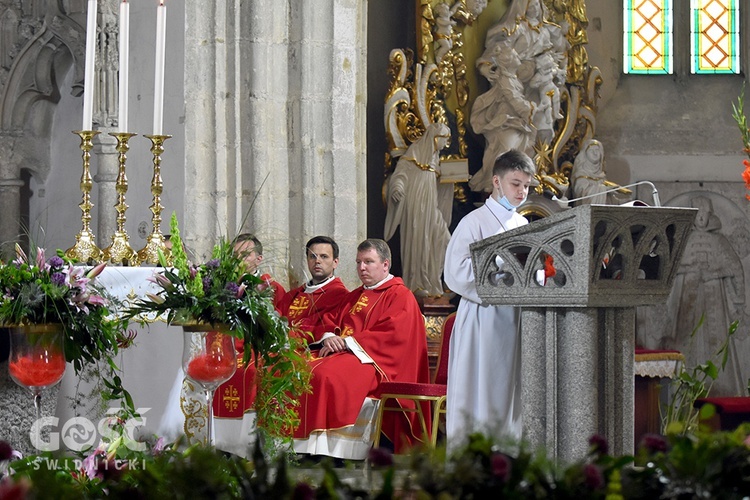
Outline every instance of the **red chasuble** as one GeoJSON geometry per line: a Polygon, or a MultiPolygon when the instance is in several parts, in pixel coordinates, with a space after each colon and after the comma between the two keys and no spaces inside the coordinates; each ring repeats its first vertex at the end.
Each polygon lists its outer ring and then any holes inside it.
{"type": "MultiPolygon", "coordinates": [[[[330,323],[337,310],[349,293],[340,278],[337,277],[320,287],[316,287],[311,293],[305,293],[306,286],[302,286],[292,290],[284,295],[280,300],[276,300],[278,293],[277,283],[271,280],[270,284],[277,291],[274,300],[277,310],[289,320],[290,325],[295,326],[304,332],[311,333],[317,341],[326,330],[323,324],[325,317],[330,323]]],[[[247,365],[240,367],[232,378],[217,389],[213,402],[214,408],[214,415],[219,418],[240,418],[253,407],[256,394],[255,376],[257,372],[254,361],[251,360],[247,365]]],[[[312,343],[311,338],[306,334],[305,339],[312,343]]],[[[242,355],[240,351],[238,358],[242,355]]],[[[328,331],[332,330],[331,326],[328,331]]]]}
{"type": "MultiPolygon", "coordinates": [[[[242,418],[245,412],[252,407],[255,399],[256,390],[255,377],[257,372],[253,360],[249,361],[247,365],[243,364],[244,348],[244,343],[242,339],[235,339],[235,347],[237,351],[238,366],[233,376],[226,382],[220,385],[215,392],[213,403],[214,416],[218,418],[242,418]]],[[[274,306],[278,311],[286,293],[285,289],[267,273],[259,277],[274,290],[273,301],[274,306]]]]}
{"type": "MultiPolygon", "coordinates": [[[[366,397],[378,397],[378,384],[382,381],[429,382],[428,361],[424,320],[415,298],[400,278],[394,277],[375,289],[367,290],[362,286],[349,294],[336,319],[342,337],[351,337],[375,363],[363,363],[351,351],[312,359],[312,393],[303,396],[300,409],[301,425],[295,430],[294,438],[306,439],[316,430],[337,429],[354,424],[366,397]]],[[[408,418],[400,413],[386,412],[382,430],[394,444],[397,452],[414,443],[421,435],[416,418],[408,418]]],[[[410,405],[410,401],[402,401],[403,406],[410,405]]]]}
{"type": "Polygon", "coordinates": [[[278,306],[280,313],[288,319],[290,326],[312,335],[305,338],[310,342],[319,341],[326,330],[331,332],[332,328],[326,329],[325,325],[332,322],[333,318],[349,292],[339,277],[335,278],[321,287],[315,287],[310,293],[306,293],[307,286],[305,285],[292,290],[285,295],[278,306]]]}

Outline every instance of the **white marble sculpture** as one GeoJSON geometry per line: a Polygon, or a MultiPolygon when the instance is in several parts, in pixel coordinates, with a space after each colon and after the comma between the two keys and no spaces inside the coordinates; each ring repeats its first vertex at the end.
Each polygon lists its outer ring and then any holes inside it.
{"type": "Polygon", "coordinates": [[[603,192],[611,189],[613,185],[608,185],[604,168],[604,151],[603,146],[596,138],[585,141],[578,155],[576,156],[570,177],[571,191],[570,199],[588,196],[593,196],[577,203],[584,204],[605,204],[609,201],[613,201],[614,192],[608,194],[603,192]]]}
{"type": "Polygon", "coordinates": [[[477,60],[478,71],[490,81],[491,88],[477,98],[472,109],[470,120],[474,133],[485,135],[486,147],[481,168],[470,183],[471,190],[491,192],[491,171],[495,158],[512,147],[524,150],[528,154],[533,155],[532,147],[536,139],[549,144],[555,136],[555,121],[562,117],[560,106],[561,88],[565,81],[567,43],[561,26],[547,21],[547,10],[542,0],[514,0],[499,21],[487,31],[484,53],[477,60]],[[475,118],[473,114],[503,106],[500,102],[492,104],[491,100],[520,102],[521,98],[526,103],[508,112],[518,124],[529,130],[509,144],[507,134],[486,133],[496,128],[483,126],[488,117],[475,118]],[[508,79],[500,83],[511,91],[498,91],[497,67],[501,67],[508,79]],[[506,67],[505,61],[514,58],[506,53],[511,51],[518,60],[514,69],[506,67]],[[512,86],[505,82],[513,80],[512,86]]]}
{"type": "Polygon", "coordinates": [[[469,181],[470,188],[475,191],[492,192],[492,171],[495,160],[499,155],[511,149],[527,150],[533,142],[536,133],[530,123],[536,106],[525,98],[523,86],[517,77],[516,72],[521,63],[517,53],[512,47],[498,45],[489,57],[483,57],[477,63],[481,74],[489,80],[491,85],[489,90],[475,99],[471,110],[470,123],[475,133],[485,136],[485,149],[481,168],[469,181]]]}
{"type": "Polygon", "coordinates": [[[560,70],[554,57],[551,52],[546,52],[536,57],[536,72],[529,82],[528,87],[534,91],[535,102],[538,106],[533,118],[533,124],[537,131],[537,137],[544,142],[550,143],[554,136],[554,122],[562,117],[560,110],[560,90],[557,83],[558,75],[560,70]]]}
{"type": "Polygon", "coordinates": [[[445,3],[438,3],[433,8],[435,24],[434,33],[434,51],[435,63],[439,64],[448,53],[452,50],[453,44],[452,37],[453,29],[457,22],[452,17],[461,6],[461,2],[457,1],[452,7],[445,3]]]}
{"type": "Polygon", "coordinates": [[[389,240],[394,236],[396,229],[400,226],[402,277],[406,285],[415,293],[432,296],[443,295],[441,276],[446,247],[450,237],[447,219],[438,207],[439,152],[446,146],[450,136],[450,130],[446,125],[438,123],[428,125],[422,137],[410,145],[404,155],[399,159],[394,172],[389,178],[386,190],[387,211],[385,226],[385,239],[389,240]]]}

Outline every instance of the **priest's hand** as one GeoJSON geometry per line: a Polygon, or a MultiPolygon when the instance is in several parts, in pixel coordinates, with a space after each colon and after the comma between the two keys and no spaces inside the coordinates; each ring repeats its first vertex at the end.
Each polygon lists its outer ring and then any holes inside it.
{"type": "Polygon", "coordinates": [[[338,336],[332,336],[324,339],[322,342],[323,347],[320,349],[319,356],[322,357],[326,356],[330,354],[341,352],[348,350],[348,348],[344,339],[338,336]]]}

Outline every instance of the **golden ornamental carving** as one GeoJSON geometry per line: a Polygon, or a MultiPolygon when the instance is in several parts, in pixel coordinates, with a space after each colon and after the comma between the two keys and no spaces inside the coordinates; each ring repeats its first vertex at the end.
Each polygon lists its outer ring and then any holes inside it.
{"type": "Polygon", "coordinates": [[[428,339],[437,340],[441,338],[443,327],[446,317],[447,316],[425,316],[425,326],[427,337],[428,339]]]}
{"type": "MultiPolygon", "coordinates": [[[[469,150],[469,118],[474,97],[472,93],[480,92],[475,86],[477,75],[475,64],[478,54],[484,49],[486,21],[476,22],[482,16],[489,16],[492,22],[501,18],[512,2],[504,5],[463,0],[415,0],[417,32],[415,49],[394,49],[391,53],[389,71],[391,82],[385,101],[385,124],[388,146],[385,158],[385,173],[386,177],[410,144],[420,138],[429,122],[443,122],[451,127],[452,154],[467,158],[469,150]]],[[[564,196],[568,190],[573,162],[583,143],[595,136],[597,107],[602,78],[598,68],[589,66],[586,48],[588,22],[585,0],[542,0],[547,14],[540,24],[529,23],[531,30],[540,31],[545,26],[556,27],[568,44],[563,64],[565,82],[559,92],[559,109],[562,117],[555,120],[552,135],[533,145],[533,152],[537,170],[533,191],[540,195],[564,196]]],[[[456,184],[455,199],[467,200],[467,192],[460,184],[456,184]]]]}
{"type": "Polygon", "coordinates": [[[389,89],[385,98],[384,118],[388,151],[385,157],[385,172],[387,176],[398,159],[406,150],[410,144],[420,138],[429,123],[443,123],[450,126],[451,122],[461,122],[452,133],[451,141],[459,145],[461,155],[465,156],[467,151],[465,118],[470,95],[462,29],[477,19],[467,8],[465,0],[458,0],[449,4],[441,1],[431,0],[416,0],[417,10],[417,36],[416,59],[411,49],[395,49],[391,51],[388,72],[391,77],[389,89]],[[456,102],[452,120],[448,108],[447,101],[456,102]],[[440,55],[436,57],[435,47],[440,49],[440,55]]]}
{"type": "Polygon", "coordinates": [[[468,153],[468,145],[465,140],[466,132],[466,121],[465,114],[459,107],[455,111],[456,120],[456,124],[458,132],[458,145],[460,157],[465,158],[468,153]]]}

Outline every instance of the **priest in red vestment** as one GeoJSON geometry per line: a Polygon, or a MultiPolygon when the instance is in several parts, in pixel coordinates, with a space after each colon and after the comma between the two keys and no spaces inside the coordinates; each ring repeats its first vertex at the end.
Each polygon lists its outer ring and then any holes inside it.
{"type": "MultiPolygon", "coordinates": [[[[333,275],[339,263],[339,247],[332,238],[325,236],[315,236],[306,243],[307,266],[312,279],[307,283],[286,293],[276,304],[280,314],[288,319],[295,332],[312,342],[319,339],[325,331],[323,318],[330,318],[335,312],[349,293],[340,278],[333,275]]],[[[256,391],[255,377],[257,372],[254,362],[250,362],[246,367],[237,371],[231,379],[220,386],[214,399],[214,415],[218,418],[243,418],[244,414],[253,407],[256,391]]]]}
{"type": "MultiPolygon", "coordinates": [[[[235,253],[243,258],[246,268],[247,274],[259,274],[259,268],[263,259],[263,247],[261,242],[256,236],[246,233],[242,233],[233,239],[233,245],[235,253]]],[[[270,286],[274,291],[274,305],[278,310],[280,302],[286,293],[284,286],[272,279],[271,274],[264,274],[259,277],[270,286]]]]}
{"type": "Polygon", "coordinates": [[[287,318],[291,327],[305,335],[309,342],[319,341],[325,331],[325,324],[332,322],[332,317],[336,312],[349,292],[339,277],[334,276],[334,271],[338,267],[339,257],[339,248],[337,244],[332,238],[325,236],[315,236],[308,241],[306,245],[307,266],[312,278],[308,283],[286,293],[278,307],[281,314],[287,318]]]}
{"type": "MultiPolygon", "coordinates": [[[[372,443],[372,426],[377,408],[377,392],[380,381],[428,382],[428,362],[424,319],[414,296],[401,279],[390,274],[391,253],[386,241],[368,238],[358,246],[357,271],[363,285],[350,293],[331,326],[318,343],[311,362],[312,374],[312,393],[302,396],[300,410],[300,424],[294,433],[296,452],[364,460],[372,443]]],[[[383,423],[383,432],[399,451],[421,440],[418,423],[400,413],[388,412],[383,423]]],[[[412,402],[402,401],[406,406],[412,402]]]]}
{"type": "MultiPolygon", "coordinates": [[[[242,419],[244,414],[252,405],[255,395],[255,380],[256,371],[253,361],[243,366],[244,347],[242,339],[235,339],[235,345],[237,352],[238,368],[232,377],[217,388],[213,401],[214,416],[218,419],[242,419]]],[[[243,258],[247,274],[259,275],[259,267],[263,260],[263,247],[259,239],[252,234],[242,233],[233,240],[234,252],[243,258]]],[[[286,293],[281,284],[277,282],[268,274],[263,274],[259,276],[274,292],[274,306],[278,311],[286,293]]],[[[223,434],[236,435],[233,424],[217,423],[216,428],[217,445],[222,437],[223,439],[223,434]],[[223,431],[222,427],[227,427],[227,432],[223,431]]]]}

